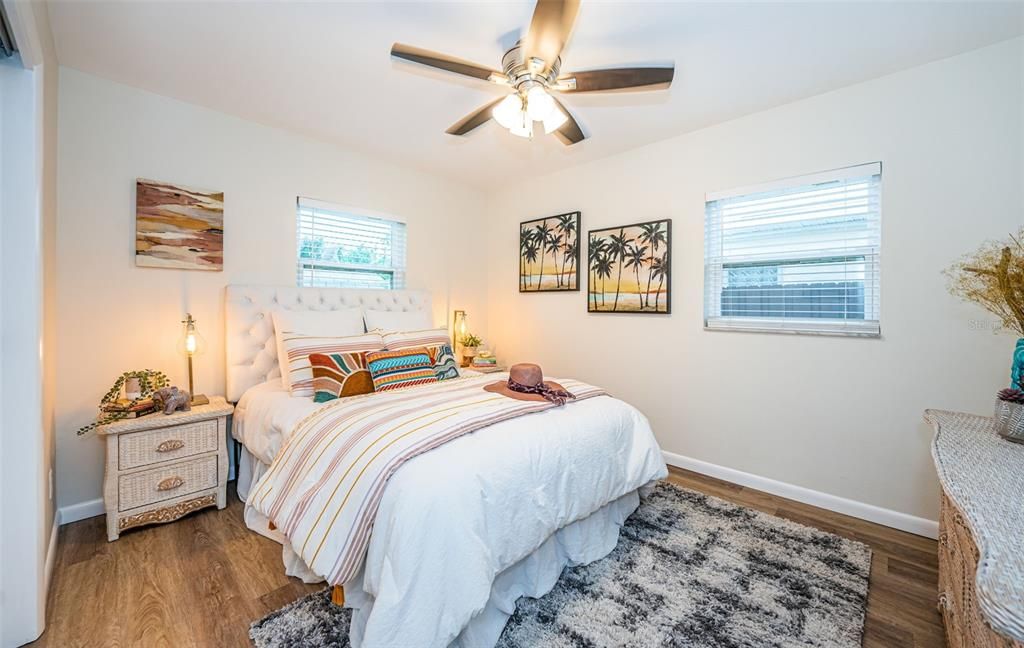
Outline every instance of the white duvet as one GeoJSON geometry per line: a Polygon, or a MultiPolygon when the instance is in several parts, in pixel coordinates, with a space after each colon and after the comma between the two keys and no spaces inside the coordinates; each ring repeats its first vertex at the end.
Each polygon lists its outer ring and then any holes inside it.
{"type": "MultiPolygon", "coordinates": [[[[389,480],[376,517],[362,573],[345,585],[347,604],[353,608],[351,639],[354,647],[492,646],[519,595],[541,596],[552,587],[562,566],[599,559],[614,547],[618,527],[638,504],[637,489],[668,474],[661,453],[645,417],[633,407],[614,398],[602,396],[506,421],[459,438],[405,463],[389,480]]],[[[236,408],[234,434],[262,463],[269,464],[296,423],[321,405],[304,398],[291,398],[277,381],[249,389],[236,408]]]]}

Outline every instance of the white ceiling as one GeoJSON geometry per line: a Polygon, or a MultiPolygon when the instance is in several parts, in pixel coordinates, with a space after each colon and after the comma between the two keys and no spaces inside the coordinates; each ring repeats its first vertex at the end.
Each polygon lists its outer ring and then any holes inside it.
{"type": "Polygon", "coordinates": [[[483,187],[572,165],[1024,34],[1024,3],[939,2],[689,3],[583,2],[574,34],[562,57],[565,71],[675,61],[676,75],[672,89],[645,93],[566,96],[565,100],[590,138],[570,148],[550,136],[523,141],[491,122],[462,138],[444,134],[446,127],[503,91],[497,86],[390,59],[389,48],[395,41],[435,50],[497,68],[503,52],[529,23],[533,2],[408,3],[92,2],[76,0],[50,4],[50,19],[61,64],[144,89],[331,142],[403,164],[431,170],[483,187]]]}

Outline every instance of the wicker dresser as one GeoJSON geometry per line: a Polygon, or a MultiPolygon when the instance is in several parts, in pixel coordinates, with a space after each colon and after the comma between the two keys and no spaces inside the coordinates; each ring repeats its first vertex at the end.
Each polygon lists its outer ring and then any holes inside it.
{"type": "Polygon", "coordinates": [[[924,418],[936,429],[932,451],[942,488],[939,546],[939,608],[942,613],[948,645],[957,648],[1024,648],[1024,446],[1002,440],[996,432],[991,418],[955,412],[927,410],[924,418]]]}
{"type": "Polygon", "coordinates": [[[97,433],[106,437],[106,462],[104,488],[108,541],[116,540],[123,531],[136,526],[173,521],[193,511],[210,506],[222,508],[226,505],[226,484],[228,469],[226,442],[227,418],[234,409],[221,397],[214,397],[208,405],[195,406],[189,411],[165,415],[159,412],[140,418],[120,421],[98,428],[97,433]]]}

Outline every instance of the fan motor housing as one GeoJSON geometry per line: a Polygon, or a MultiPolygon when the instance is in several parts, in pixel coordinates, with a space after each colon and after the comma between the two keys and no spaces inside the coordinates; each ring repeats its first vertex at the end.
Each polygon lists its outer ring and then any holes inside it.
{"type": "Polygon", "coordinates": [[[524,60],[520,42],[518,42],[503,55],[502,62],[503,71],[509,79],[509,84],[516,89],[519,93],[524,94],[535,85],[540,85],[547,88],[555,84],[560,68],[561,61],[560,57],[555,59],[545,73],[545,61],[538,59],[533,59],[529,61],[524,60]]]}

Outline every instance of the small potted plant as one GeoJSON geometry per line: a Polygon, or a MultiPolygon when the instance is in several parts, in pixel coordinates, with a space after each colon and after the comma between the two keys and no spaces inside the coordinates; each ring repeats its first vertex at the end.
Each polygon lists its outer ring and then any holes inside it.
{"type": "Polygon", "coordinates": [[[481,338],[471,333],[467,333],[458,340],[462,347],[462,362],[461,366],[468,367],[476,353],[478,348],[482,342],[481,338]]]}
{"type": "Polygon", "coordinates": [[[1000,390],[997,395],[995,414],[996,426],[999,434],[1008,440],[1019,443],[1024,443],[1024,390],[1012,388],[1000,390]]]}
{"type": "Polygon", "coordinates": [[[169,385],[170,381],[163,372],[146,369],[126,372],[118,377],[99,403],[100,414],[97,420],[80,428],[77,434],[84,435],[101,426],[136,415],[141,415],[155,410],[152,400],[153,392],[169,385]],[[126,388],[126,396],[121,398],[122,388],[126,388]]]}

